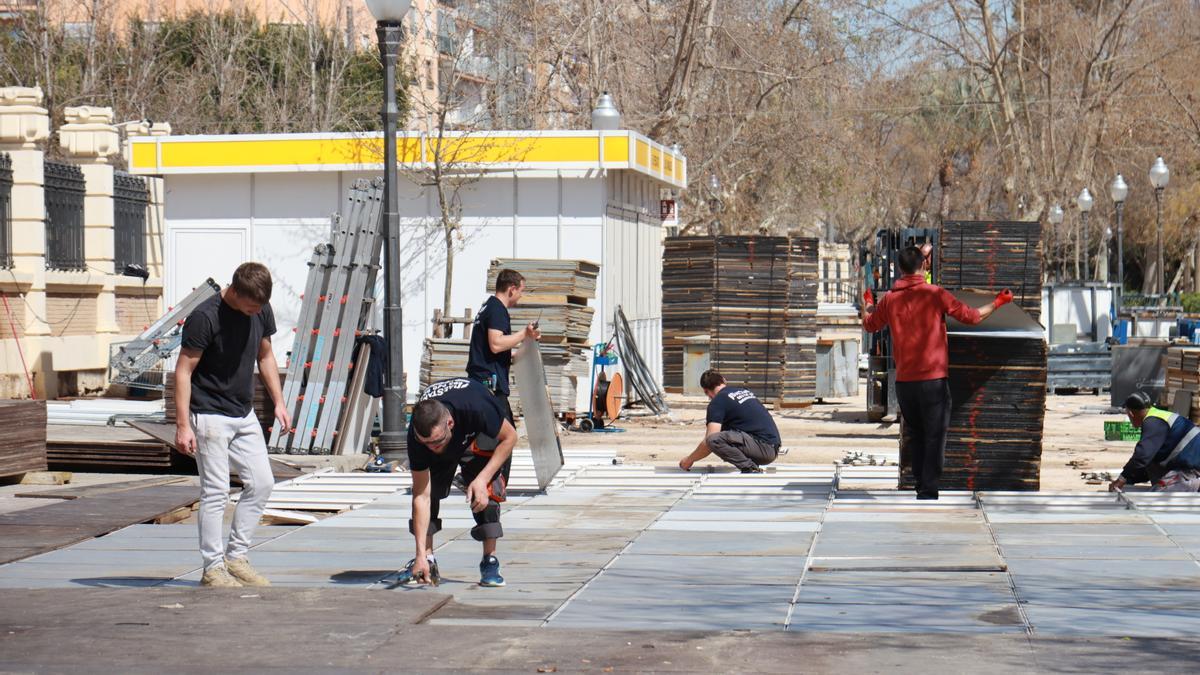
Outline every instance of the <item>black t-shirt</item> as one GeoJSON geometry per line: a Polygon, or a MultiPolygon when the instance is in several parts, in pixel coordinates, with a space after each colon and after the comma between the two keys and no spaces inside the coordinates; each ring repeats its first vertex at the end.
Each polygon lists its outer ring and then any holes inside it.
{"type": "Polygon", "coordinates": [[[451,439],[440,453],[434,453],[418,440],[413,426],[409,426],[407,438],[407,449],[410,471],[428,471],[434,465],[458,464],[463,458],[468,459],[472,442],[481,434],[494,439],[498,437],[505,418],[494,396],[482,383],[466,378],[456,378],[431,384],[421,395],[419,400],[437,399],[449,408],[454,424],[451,439]]]}
{"type": "Polygon", "coordinates": [[[489,297],[475,318],[470,342],[467,369],[468,377],[485,383],[494,376],[496,391],[506,395],[510,394],[509,381],[509,374],[511,362],[511,350],[506,350],[497,354],[491,351],[488,336],[488,330],[498,330],[508,336],[511,332],[510,316],[507,309],[502,302],[493,295],[489,297]]]}
{"type": "Polygon", "coordinates": [[[192,375],[190,407],[191,412],[199,414],[217,414],[230,417],[244,417],[252,410],[255,368],[261,341],[277,332],[271,305],[264,304],[260,313],[254,316],[248,316],[226,304],[219,294],[198,306],[186,319],[182,333],[182,348],[202,350],[200,359],[192,375]]]}
{"type": "Polygon", "coordinates": [[[722,431],[735,430],[749,434],[772,445],[779,446],[781,441],[777,427],[769,412],[750,390],[739,387],[726,386],[711,400],[707,408],[706,423],[718,423],[722,425],[722,431]]]}

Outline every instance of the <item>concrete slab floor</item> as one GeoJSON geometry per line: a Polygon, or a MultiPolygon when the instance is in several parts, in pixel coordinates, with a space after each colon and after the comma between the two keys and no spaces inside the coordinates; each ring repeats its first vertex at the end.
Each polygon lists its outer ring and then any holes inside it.
{"type": "Polygon", "coordinates": [[[788,635],[777,631],[667,631],[648,629],[634,633],[597,628],[548,630],[500,624],[487,627],[487,649],[461,648],[480,644],[479,625],[438,625],[422,621],[450,599],[442,593],[398,594],[348,589],[260,589],[252,593],[183,589],[128,590],[95,588],[75,590],[0,590],[0,667],[8,671],[37,672],[205,673],[244,670],[298,673],[329,672],[374,673],[386,671],[560,672],[586,670],[605,672],[684,672],[845,673],[850,672],[961,673],[967,663],[972,673],[1103,672],[1120,663],[1125,672],[1173,672],[1200,661],[1200,641],[1193,639],[1055,638],[1017,634],[841,634],[805,631],[799,622],[788,635]]]}

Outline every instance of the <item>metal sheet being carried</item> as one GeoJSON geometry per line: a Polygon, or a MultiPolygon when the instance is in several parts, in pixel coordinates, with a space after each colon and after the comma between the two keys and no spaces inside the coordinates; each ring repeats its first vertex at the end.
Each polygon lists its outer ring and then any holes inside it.
{"type": "MultiPolygon", "coordinates": [[[[948,334],[967,334],[984,337],[1023,338],[1045,338],[1045,328],[1015,303],[1010,303],[999,308],[977,325],[966,325],[948,316],[946,320],[948,334]]],[[[950,291],[959,301],[973,308],[983,307],[995,299],[995,295],[968,291],[950,291]]]]}
{"type": "Polygon", "coordinates": [[[544,490],[565,463],[557,433],[558,427],[548,394],[546,376],[543,368],[539,342],[527,337],[522,343],[514,358],[514,377],[520,400],[539,489],[544,490]]]}

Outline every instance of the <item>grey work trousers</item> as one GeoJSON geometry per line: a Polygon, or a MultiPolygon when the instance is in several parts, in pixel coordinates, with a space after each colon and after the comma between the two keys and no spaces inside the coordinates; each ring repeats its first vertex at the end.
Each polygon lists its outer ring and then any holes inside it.
{"type": "Polygon", "coordinates": [[[254,533],[274,486],[274,479],[261,426],[252,410],[245,417],[237,418],[214,414],[192,414],[192,424],[197,442],[196,457],[201,493],[198,517],[200,550],[205,570],[223,562],[224,558],[244,558],[251,544],[254,533]],[[235,511],[227,545],[223,535],[223,519],[230,488],[230,466],[238,473],[243,486],[235,511]]]}
{"type": "Polygon", "coordinates": [[[712,453],[741,470],[751,470],[763,465],[769,464],[777,458],[778,446],[770,444],[747,433],[735,430],[727,430],[706,436],[705,442],[712,453]]]}

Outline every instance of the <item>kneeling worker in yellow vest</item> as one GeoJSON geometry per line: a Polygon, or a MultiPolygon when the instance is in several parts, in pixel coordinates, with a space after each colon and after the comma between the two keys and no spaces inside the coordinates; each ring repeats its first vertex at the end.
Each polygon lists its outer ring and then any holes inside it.
{"type": "Polygon", "coordinates": [[[1178,492],[1200,492],[1200,428],[1182,416],[1153,407],[1150,397],[1141,392],[1135,392],[1126,399],[1124,409],[1131,423],[1141,429],[1141,438],[1119,477],[1110,483],[1109,490],[1114,491],[1138,482],[1152,482],[1154,491],[1178,492]]]}

